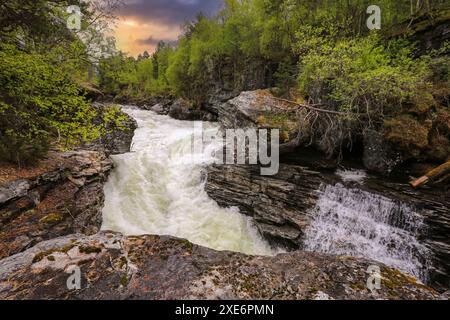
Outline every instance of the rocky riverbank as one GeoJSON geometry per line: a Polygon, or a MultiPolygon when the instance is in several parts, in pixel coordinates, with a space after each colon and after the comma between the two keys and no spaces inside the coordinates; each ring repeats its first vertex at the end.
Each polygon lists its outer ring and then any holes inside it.
{"type": "Polygon", "coordinates": [[[156,236],[124,237],[119,234],[102,232],[93,236],[73,235],[44,242],[20,254],[0,261],[0,299],[229,299],[409,299],[436,299],[440,297],[435,291],[417,283],[414,279],[392,269],[382,266],[381,271],[383,287],[373,293],[365,287],[369,274],[365,273],[373,262],[349,257],[337,257],[298,251],[273,257],[256,257],[230,252],[219,252],[192,244],[184,240],[156,236]],[[74,265],[81,269],[81,290],[68,290],[66,283],[74,265]]]}
{"type": "MultiPolygon", "coordinates": [[[[19,169],[8,165],[0,167],[1,178],[0,183],[0,259],[13,255],[33,246],[42,241],[74,233],[80,233],[92,235],[99,231],[102,221],[101,212],[104,201],[103,186],[106,181],[108,174],[113,167],[113,163],[107,156],[129,151],[136,123],[133,119],[128,117],[123,122],[124,130],[111,130],[100,139],[75,151],[65,152],[51,151],[44,160],[40,161],[36,167],[19,169]]],[[[101,104],[95,106],[101,109],[101,104]]]]}

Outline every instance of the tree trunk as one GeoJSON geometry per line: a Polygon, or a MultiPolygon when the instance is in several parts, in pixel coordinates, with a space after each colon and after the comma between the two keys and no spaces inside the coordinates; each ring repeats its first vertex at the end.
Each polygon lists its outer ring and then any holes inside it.
{"type": "Polygon", "coordinates": [[[440,178],[446,178],[447,175],[450,175],[450,160],[442,165],[434,169],[429,172],[424,176],[418,179],[413,181],[410,183],[412,187],[417,188],[426,184],[430,182],[435,182],[443,179],[440,178]]]}

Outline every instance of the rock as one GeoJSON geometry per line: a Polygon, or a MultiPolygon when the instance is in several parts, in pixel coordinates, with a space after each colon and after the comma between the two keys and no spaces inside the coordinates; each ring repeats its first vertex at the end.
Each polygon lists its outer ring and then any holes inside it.
{"type": "Polygon", "coordinates": [[[267,127],[278,127],[270,122],[272,116],[274,118],[280,115],[287,118],[285,124],[292,126],[292,130],[296,131],[298,126],[295,118],[292,114],[292,106],[284,102],[277,99],[271,94],[269,90],[258,90],[254,91],[249,91],[241,92],[241,94],[221,105],[218,110],[219,121],[224,128],[242,128],[267,127]]]}
{"type": "Polygon", "coordinates": [[[92,236],[72,235],[43,242],[25,252],[0,260],[0,299],[84,299],[107,300],[130,299],[149,300],[258,299],[264,300],[275,299],[297,300],[306,299],[438,299],[439,295],[433,290],[419,283],[413,278],[398,271],[379,264],[382,278],[381,289],[373,292],[367,289],[368,267],[377,263],[367,260],[333,256],[299,251],[272,257],[248,256],[239,253],[219,252],[192,244],[185,240],[162,236],[125,237],[116,233],[102,232],[92,236]],[[80,267],[81,290],[68,290],[67,283],[74,267],[80,267]]]}
{"type": "Polygon", "coordinates": [[[4,203],[14,198],[23,196],[27,193],[30,188],[30,183],[26,180],[22,180],[22,179],[13,182],[6,186],[2,187],[0,187],[0,204],[4,203]]]}
{"type": "Polygon", "coordinates": [[[319,195],[318,191],[322,183],[333,180],[317,172],[304,167],[298,166],[281,165],[279,172],[276,176],[261,176],[259,166],[253,166],[215,165],[208,167],[206,189],[209,196],[225,207],[236,206],[244,213],[253,217],[256,225],[263,235],[272,243],[276,245],[280,244],[295,249],[300,248],[302,235],[311,218],[310,210],[315,204],[319,195]]]}
{"type": "MultiPolygon", "coordinates": [[[[127,114],[122,112],[122,116],[126,119],[121,123],[121,128],[107,126],[106,128],[107,134],[93,142],[83,146],[84,149],[103,152],[108,156],[130,152],[131,143],[134,136],[134,132],[137,127],[137,122],[131,117],[127,114]]],[[[108,107],[108,104],[96,103],[92,105],[98,110],[100,115],[102,114],[102,110],[106,107],[108,107]]],[[[102,118],[98,117],[95,121],[99,126],[102,122],[102,118]]]]}
{"type": "Polygon", "coordinates": [[[211,113],[196,106],[191,102],[187,100],[182,98],[178,98],[170,105],[170,109],[168,114],[173,118],[179,120],[204,121],[215,121],[216,117],[211,113]]]}
{"type": "Polygon", "coordinates": [[[268,72],[271,66],[267,65],[267,61],[263,61],[256,59],[252,59],[246,62],[244,66],[239,66],[239,77],[236,77],[236,73],[231,71],[236,69],[236,66],[231,65],[229,61],[220,61],[222,62],[213,65],[214,70],[208,72],[210,87],[207,94],[207,100],[202,107],[215,116],[215,122],[217,119],[219,114],[219,110],[223,110],[226,102],[238,96],[243,92],[256,90],[269,87],[272,80],[266,76],[271,72],[268,72]]]}
{"type": "Polygon", "coordinates": [[[167,105],[164,105],[160,103],[158,103],[150,108],[150,110],[158,114],[163,115],[167,115],[169,113],[170,109],[167,105]]]}
{"type": "Polygon", "coordinates": [[[50,171],[42,173],[32,178],[13,181],[0,187],[0,259],[22,251],[28,247],[41,241],[77,232],[92,234],[98,232],[101,226],[101,212],[104,200],[103,187],[107,174],[113,167],[112,161],[102,152],[82,150],[58,154],[57,161],[61,162],[50,171]]]}
{"type": "Polygon", "coordinates": [[[364,165],[368,170],[379,173],[383,175],[389,175],[393,170],[397,166],[403,162],[402,157],[400,153],[394,151],[384,140],[382,134],[376,131],[371,129],[364,130],[364,148],[363,161],[364,165]]]}
{"type": "MultiPolygon", "coordinates": [[[[410,19],[392,27],[386,36],[396,38],[407,36],[411,42],[416,44],[416,55],[419,56],[429,53],[431,49],[438,50],[441,48],[445,48],[444,44],[450,40],[450,18],[449,11],[444,9],[445,10],[436,11],[431,14],[424,14],[421,16],[415,17],[412,22],[410,19]]],[[[441,53],[444,55],[450,53],[448,48],[441,53]]]]}

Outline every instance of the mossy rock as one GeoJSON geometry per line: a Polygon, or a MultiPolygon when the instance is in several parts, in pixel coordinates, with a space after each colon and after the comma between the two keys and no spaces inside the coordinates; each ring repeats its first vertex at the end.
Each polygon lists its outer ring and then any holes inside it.
{"type": "Polygon", "coordinates": [[[76,245],[70,244],[72,245],[63,246],[65,247],[50,250],[37,253],[34,257],[32,261],[34,263],[36,263],[40,261],[45,257],[50,261],[54,261],[56,259],[51,255],[57,252],[66,253],[74,247],[76,245]]]}
{"type": "Polygon", "coordinates": [[[89,254],[95,253],[99,253],[101,252],[103,248],[98,246],[80,246],[79,249],[80,253],[89,254]]]}
{"type": "Polygon", "coordinates": [[[55,224],[64,220],[64,218],[62,214],[58,213],[52,213],[45,216],[38,221],[41,223],[49,225],[54,224],[55,224]]]}

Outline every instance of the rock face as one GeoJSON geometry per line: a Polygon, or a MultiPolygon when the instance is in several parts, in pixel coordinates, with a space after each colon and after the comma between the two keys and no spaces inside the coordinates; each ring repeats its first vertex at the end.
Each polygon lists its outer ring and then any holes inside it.
{"type": "Polygon", "coordinates": [[[0,299],[192,299],[317,299],[325,297],[329,299],[435,299],[439,297],[435,291],[418,283],[414,279],[394,270],[381,265],[381,289],[374,292],[367,290],[368,267],[376,263],[370,261],[302,252],[297,252],[270,257],[247,256],[239,253],[219,252],[192,244],[187,241],[173,238],[156,236],[126,237],[113,233],[103,232],[92,236],[73,235],[44,242],[24,252],[0,261],[0,299]],[[81,290],[69,290],[67,285],[75,282],[68,278],[77,273],[73,271],[74,265],[80,268],[81,290]]]}
{"type": "Polygon", "coordinates": [[[280,244],[295,249],[300,249],[302,235],[311,218],[308,212],[316,203],[320,186],[324,181],[324,177],[321,173],[304,167],[296,166],[281,165],[279,172],[276,176],[260,176],[260,170],[258,166],[236,166],[232,165],[222,166],[215,165],[208,168],[206,190],[209,195],[221,205],[227,207],[236,206],[244,213],[253,217],[261,234],[274,244],[280,244]]]}
{"type": "MultiPolygon", "coordinates": [[[[416,54],[421,55],[425,54],[431,50],[442,48],[446,42],[450,40],[450,10],[447,8],[433,13],[432,15],[425,14],[416,18],[412,21],[408,20],[398,25],[393,27],[389,34],[392,37],[400,37],[408,34],[409,39],[417,45],[416,54]]],[[[443,54],[449,54],[449,48],[443,54]]]]}
{"type": "Polygon", "coordinates": [[[113,165],[111,160],[106,157],[104,153],[93,151],[82,150],[60,154],[53,152],[50,156],[55,165],[53,169],[29,178],[16,180],[0,186],[0,259],[22,251],[44,240],[77,232],[91,234],[98,232],[102,222],[101,217],[101,211],[104,199],[103,186],[107,176],[113,165]]]}
{"type": "Polygon", "coordinates": [[[210,77],[209,81],[210,87],[208,94],[208,101],[205,107],[214,114],[218,114],[218,109],[221,108],[222,104],[238,96],[241,92],[257,90],[263,88],[271,87],[273,81],[268,77],[269,73],[274,73],[275,69],[271,70],[270,69],[277,66],[268,66],[267,61],[259,61],[256,59],[252,59],[243,66],[233,66],[231,61],[223,61],[214,65],[215,70],[211,70],[208,74],[210,77]],[[239,72],[232,72],[238,68],[239,72]]]}

